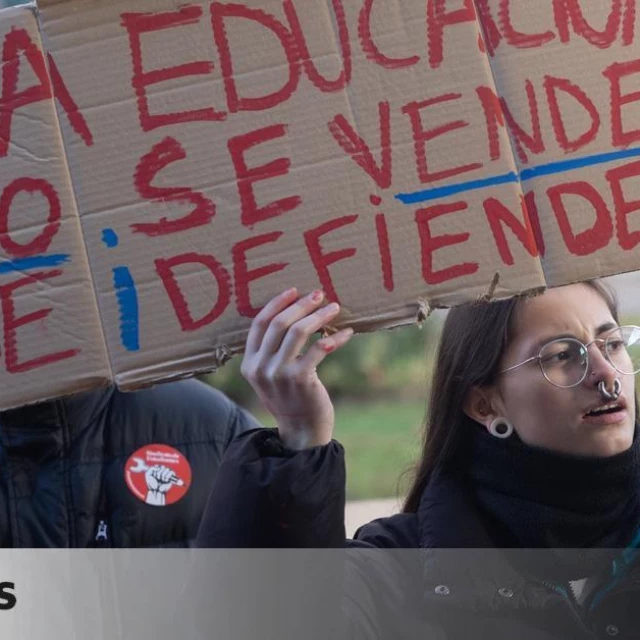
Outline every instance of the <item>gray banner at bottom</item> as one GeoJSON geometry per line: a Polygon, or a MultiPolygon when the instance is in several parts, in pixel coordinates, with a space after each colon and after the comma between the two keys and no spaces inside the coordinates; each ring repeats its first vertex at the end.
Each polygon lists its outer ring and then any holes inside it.
{"type": "Polygon", "coordinates": [[[0,551],[0,638],[14,640],[202,640],[369,638],[415,638],[441,640],[524,638],[530,640],[605,637],[639,629],[640,591],[629,590],[619,613],[609,613],[602,603],[615,600],[616,589],[637,583],[635,551],[605,550],[590,551],[419,550],[366,550],[164,550],[64,551],[24,550],[0,551]],[[573,591],[575,585],[590,592],[583,605],[573,591]],[[581,574],[588,580],[571,583],[565,578],[581,574]],[[601,611],[617,618],[598,617],[601,611]]]}

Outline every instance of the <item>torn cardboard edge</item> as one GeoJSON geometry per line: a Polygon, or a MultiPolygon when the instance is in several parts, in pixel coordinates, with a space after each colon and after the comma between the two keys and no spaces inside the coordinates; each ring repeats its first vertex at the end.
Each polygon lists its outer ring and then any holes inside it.
{"type": "MultiPolygon", "coordinates": [[[[232,359],[244,352],[247,330],[242,339],[234,343],[221,344],[210,352],[187,357],[171,363],[170,369],[163,363],[117,374],[115,380],[118,388],[124,391],[133,391],[162,382],[177,380],[207,374],[214,373],[232,359]]],[[[414,325],[421,327],[428,319],[434,310],[451,307],[432,307],[426,299],[420,298],[415,303],[394,311],[360,317],[354,320],[344,319],[325,328],[321,335],[330,335],[344,328],[351,328],[359,335],[414,325]]],[[[486,294],[479,297],[478,301],[487,302],[516,297],[528,297],[542,293],[546,288],[533,288],[514,295],[501,298],[493,298],[486,294]]],[[[459,304],[475,304],[474,300],[459,304]]]]}

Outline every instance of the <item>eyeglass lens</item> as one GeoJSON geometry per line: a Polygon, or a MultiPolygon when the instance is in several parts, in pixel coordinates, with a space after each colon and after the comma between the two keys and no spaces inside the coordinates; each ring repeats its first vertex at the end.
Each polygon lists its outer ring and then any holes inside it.
{"type": "MultiPolygon", "coordinates": [[[[588,366],[588,354],[584,344],[576,339],[568,338],[553,341],[544,346],[540,353],[540,363],[544,376],[552,383],[561,387],[569,387],[580,383],[586,373],[588,366]]],[[[607,336],[606,341],[596,342],[601,351],[619,373],[631,375],[640,372],[640,327],[622,327],[611,332],[607,336]]]]}

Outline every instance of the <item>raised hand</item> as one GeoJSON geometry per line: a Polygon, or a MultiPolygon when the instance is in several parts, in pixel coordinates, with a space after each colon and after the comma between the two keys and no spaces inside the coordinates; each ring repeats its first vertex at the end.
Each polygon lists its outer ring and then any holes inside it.
{"type": "Polygon", "coordinates": [[[252,386],[265,406],[275,418],[281,439],[290,448],[297,450],[324,445],[331,441],[334,425],[334,408],[326,389],[318,377],[316,368],[326,356],[347,343],[353,334],[353,330],[348,328],[308,345],[309,338],[336,318],[340,310],[339,305],[333,303],[323,307],[324,295],[320,290],[299,298],[296,288],[291,289],[272,299],[254,319],[248,337],[242,368],[242,373],[252,386]]]}

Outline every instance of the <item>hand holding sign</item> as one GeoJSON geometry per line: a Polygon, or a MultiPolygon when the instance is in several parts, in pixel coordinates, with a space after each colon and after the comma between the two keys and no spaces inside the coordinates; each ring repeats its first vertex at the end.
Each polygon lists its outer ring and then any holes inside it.
{"type": "Polygon", "coordinates": [[[275,417],[281,438],[289,448],[299,450],[328,444],[332,436],[334,424],[334,409],[326,389],[318,377],[316,367],[332,352],[346,344],[353,334],[353,329],[344,329],[331,336],[319,340],[303,351],[311,335],[329,324],[337,315],[340,309],[336,303],[320,308],[325,296],[320,290],[299,299],[296,289],[291,289],[271,300],[258,315],[253,322],[248,336],[246,350],[242,366],[242,373],[252,386],[265,406],[275,417]]]}

